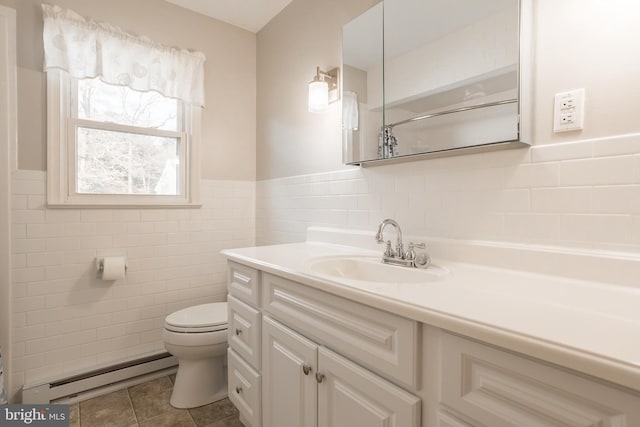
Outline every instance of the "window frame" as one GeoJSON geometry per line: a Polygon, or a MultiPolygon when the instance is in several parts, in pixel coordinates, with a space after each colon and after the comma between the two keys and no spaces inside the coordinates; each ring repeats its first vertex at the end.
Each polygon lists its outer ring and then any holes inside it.
{"type": "Polygon", "coordinates": [[[49,207],[100,207],[161,208],[200,207],[199,200],[200,167],[199,163],[201,108],[180,101],[179,115],[178,120],[182,122],[181,131],[171,131],[151,129],[144,135],[154,135],[179,138],[180,156],[180,195],[85,194],[76,192],[76,167],[77,127],[83,127],[111,131],[129,131],[140,134],[138,127],[82,119],[76,118],[77,102],[77,85],[69,74],[60,70],[48,70],[47,75],[47,203],[49,207]]]}

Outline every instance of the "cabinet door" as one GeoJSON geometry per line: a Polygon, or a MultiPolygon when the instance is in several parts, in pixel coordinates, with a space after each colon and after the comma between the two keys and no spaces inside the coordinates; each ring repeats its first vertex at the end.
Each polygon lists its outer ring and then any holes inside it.
{"type": "Polygon", "coordinates": [[[420,399],[350,361],[323,347],[319,347],[318,368],[318,427],[419,427],[421,415],[420,399]]]}
{"type": "Polygon", "coordinates": [[[315,378],[317,363],[317,345],[309,340],[270,318],[266,316],[263,319],[263,423],[264,427],[315,427],[317,423],[317,384],[315,378]]]}

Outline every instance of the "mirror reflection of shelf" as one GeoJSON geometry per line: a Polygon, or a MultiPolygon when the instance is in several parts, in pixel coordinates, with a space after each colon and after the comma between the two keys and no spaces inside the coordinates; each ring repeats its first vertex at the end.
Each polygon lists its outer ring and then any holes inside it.
{"type": "Polygon", "coordinates": [[[446,109],[451,109],[455,106],[477,105],[481,99],[485,102],[495,102],[497,97],[508,99],[517,97],[517,68],[515,64],[509,66],[493,70],[458,81],[424,91],[404,98],[392,100],[387,95],[385,107],[387,111],[397,109],[418,114],[446,109]]]}

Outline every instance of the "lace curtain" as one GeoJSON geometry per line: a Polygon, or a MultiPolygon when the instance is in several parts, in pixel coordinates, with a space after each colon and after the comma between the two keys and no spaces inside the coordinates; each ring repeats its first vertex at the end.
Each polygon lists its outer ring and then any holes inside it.
{"type": "Polygon", "coordinates": [[[88,20],[72,11],[49,5],[43,4],[44,28],[45,71],[52,69],[60,69],[69,73],[71,77],[79,79],[100,77],[105,83],[126,86],[138,91],[156,91],[167,97],[176,98],[197,106],[204,106],[204,54],[165,46],[154,42],[145,37],[134,36],[110,24],[88,20]]]}

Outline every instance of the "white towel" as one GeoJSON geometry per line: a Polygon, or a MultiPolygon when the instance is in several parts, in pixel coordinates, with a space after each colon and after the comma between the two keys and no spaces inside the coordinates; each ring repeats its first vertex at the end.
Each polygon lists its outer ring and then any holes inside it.
{"type": "Polygon", "coordinates": [[[3,371],[1,350],[0,353],[0,404],[6,404],[8,403],[7,396],[6,387],[5,387],[3,371]]]}
{"type": "Polygon", "coordinates": [[[343,129],[357,131],[359,122],[359,113],[358,98],[357,93],[350,91],[345,91],[343,94],[343,129]]]}

